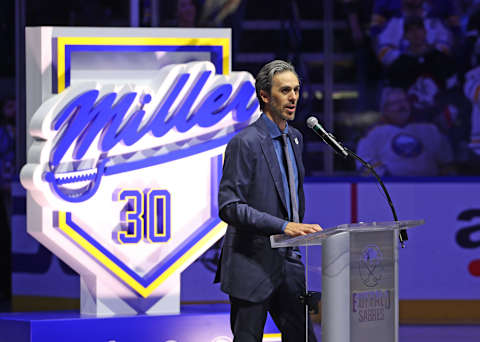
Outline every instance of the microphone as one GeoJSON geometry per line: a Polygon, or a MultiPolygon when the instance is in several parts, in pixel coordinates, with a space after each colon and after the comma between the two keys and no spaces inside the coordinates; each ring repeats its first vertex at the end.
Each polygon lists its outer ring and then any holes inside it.
{"type": "MultiPolygon", "coordinates": [[[[334,151],[347,158],[350,155],[362,163],[366,167],[370,170],[375,177],[377,179],[386,195],[387,201],[392,211],[393,216],[395,221],[398,221],[397,215],[394,208],[393,204],[386,188],[384,184],[381,179],[370,164],[365,161],[355,153],[342,146],[339,142],[336,141],[334,136],[326,131],[318,122],[317,118],[313,116],[308,118],[306,123],[308,127],[312,129],[315,133],[321,137],[324,142],[332,147],[334,151]]],[[[401,229],[399,233],[399,237],[402,247],[404,247],[404,242],[409,239],[407,233],[405,229],[401,229]]]]}
{"type": "Polygon", "coordinates": [[[311,115],[306,122],[307,126],[312,129],[315,133],[321,137],[324,142],[334,149],[334,151],[341,155],[347,158],[349,154],[346,150],[340,143],[335,140],[334,136],[327,132],[319,123],[317,118],[311,115]]]}

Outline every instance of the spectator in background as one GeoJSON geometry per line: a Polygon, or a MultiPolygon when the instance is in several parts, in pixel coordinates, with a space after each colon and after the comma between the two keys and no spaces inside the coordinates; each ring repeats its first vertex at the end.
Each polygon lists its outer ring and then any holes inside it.
{"type": "Polygon", "coordinates": [[[468,18],[466,28],[466,36],[465,53],[464,51],[465,59],[464,64],[467,69],[470,69],[476,66],[480,65],[480,0],[472,8],[468,18]]]}
{"type": "Polygon", "coordinates": [[[239,51],[243,28],[243,19],[245,15],[247,0],[204,0],[201,9],[199,19],[199,26],[206,27],[232,27],[232,42],[233,60],[236,64],[236,53],[239,51]]]}
{"type": "Polygon", "coordinates": [[[381,70],[380,66],[371,48],[372,44],[368,32],[369,19],[370,19],[373,0],[343,0],[345,12],[352,36],[352,40],[354,45],[353,53],[355,58],[357,87],[359,95],[357,101],[357,111],[361,112],[370,110],[376,107],[377,88],[380,80],[381,70]]]}
{"type": "MultiPolygon", "coordinates": [[[[428,123],[410,123],[410,106],[405,90],[398,88],[384,88],[381,99],[382,123],[376,126],[363,138],[358,142],[357,154],[371,164],[380,176],[431,176],[444,175],[453,173],[453,168],[450,164],[454,161],[451,147],[446,137],[442,135],[435,125],[428,123]]],[[[361,168],[361,164],[356,165],[361,168]]]]}
{"type": "Polygon", "coordinates": [[[445,26],[451,30],[455,34],[460,34],[460,18],[458,14],[458,7],[455,1],[451,0],[375,0],[373,7],[371,19],[370,30],[372,37],[377,37],[383,30],[390,19],[394,17],[398,17],[414,15],[419,15],[434,18],[439,18],[445,26]]]}
{"type": "Polygon", "coordinates": [[[410,97],[413,113],[413,120],[418,121],[435,121],[443,131],[447,131],[456,119],[457,111],[454,103],[457,96],[452,96],[450,101],[446,101],[446,97],[449,91],[453,91],[458,88],[456,64],[454,58],[430,45],[427,40],[427,34],[423,19],[419,17],[407,17],[404,21],[404,31],[405,47],[398,56],[386,69],[386,82],[389,86],[406,89],[410,97]]]}
{"type": "Polygon", "coordinates": [[[480,0],[458,0],[456,1],[455,2],[455,9],[459,15],[460,19],[460,25],[463,31],[466,31],[467,24],[472,13],[476,11],[480,5],[480,0]]]}
{"type": "Polygon", "coordinates": [[[470,15],[467,28],[468,29],[467,34],[468,53],[467,63],[470,68],[465,75],[464,91],[466,96],[472,103],[471,122],[470,146],[477,155],[480,155],[480,8],[478,8],[470,15]]]}
{"type": "Polygon", "coordinates": [[[480,65],[470,70],[466,75],[465,80],[465,84],[464,88],[465,94],[472,104],[471,123],[470,146],[474,151],[475,153],[480,155],[480,65]]]}
{"type": "Polygon", "coordinates": [[[196,25],[197,10],[197,6],[194,0],[177,0],[176,18],[177,22],[176,23],[178,27],[195,27],[196,25]]]}
{"type": "Polygon", "coordinates": [[[390,19],[394,17],[398,17],[402,16],[402,0],[375,0],[373,6],[371,15],[370,30],[370,34],[372,38],[376,38],[383,30],[390,19]]]}
{"type": "Polygon", "coordinates": [[[425,0],[402,0],[402,12],[401,16],[391,18],[386,24],[384,29],[378,36],[378,40],[376,45],[376,49],[378,58],[383,65],[388,66],[392,64],[400,55],[406,47],[406,43],[404,33],[405,19],[408,17],[418,17],[423,18],[426,35],[426,39],[428,44],[441,51],[448,54],[451,52],[454,43],[452,33],[446,28],[441,19],[434,17],[429,17],[423,6],[425,0]]]}
{"type": "Polygon", "coordinates": [[[216,27],[224,26],[226,18],[234,14],[237,10],[242,2],[242,0],[205,0],[202,8],[199,22],[201,26],[218,26],[216,27]]]}
{"type": "Polygon", "coordinates": [[[345,11],[355,45],[358,46],[363,45],[364,42],[367,36],[366,32],[366,28],[371,11],[373,0],[366,0],[362,1],[358,0],[343,0],[345,11]]]}

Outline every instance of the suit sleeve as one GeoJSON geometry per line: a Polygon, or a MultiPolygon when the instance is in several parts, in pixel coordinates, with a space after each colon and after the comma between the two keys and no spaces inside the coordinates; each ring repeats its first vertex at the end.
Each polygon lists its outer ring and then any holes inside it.
{"type": "Polygon", "coordinates": [[[286,221],[268,213],[259,210],[251,206],[249,202],[249,192],[256,190],[251,188],[252,182],[254,175],[257,156],[244,140],[234,138],[227,146],[225,154],[225,159],[223,169],[223,174],[220,185],[218,198],[219,206],[219,215],[222,220],[240,230],[252,231],[266,235],[280,234],[283,233],[283,227],[286,221]]]}

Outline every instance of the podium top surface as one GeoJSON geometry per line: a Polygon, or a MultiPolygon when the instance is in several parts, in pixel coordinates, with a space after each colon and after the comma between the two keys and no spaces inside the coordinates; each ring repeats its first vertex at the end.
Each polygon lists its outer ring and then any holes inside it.
{"type": "Polygon", "coordinates": [[[392,231],[412,228],[424,224],[425,220],[404,220],[402,221],[368,222],[364,222],[349,224],[343,224],[322,230],[322,231],[302,236],[291,237],[285,234],[273,235],[270,238],[272,248],[288,247],[303,246],[320,245],[331,236],[346,232],[352,232],[356,233],[367,232],[392,231]]]}

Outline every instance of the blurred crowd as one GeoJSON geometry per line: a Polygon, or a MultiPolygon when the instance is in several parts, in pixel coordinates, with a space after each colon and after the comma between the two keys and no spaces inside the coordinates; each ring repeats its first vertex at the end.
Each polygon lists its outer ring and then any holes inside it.
{"type": "Polygon", "coordinates": [[[355,55],[357,66],[360,110],[375,106],[381,113],[380,119],[359,142],[357,148],[358,154],[376,167],[378,172],[384,175],[417,176],[468,174],[478,162],[480,151],[480,0],[344,0],[347,18],[356,48],[355,55]],[[380,66],[381,76],[368,75],[369,63],[376,63],[380,66]],[[375,59],[366,58],[367,54],[375,55],[375,59]],[[375,96],[368,96],[373,88],[375,96]]]}
{"type": "MultiPolygon", "coordinates": [[[[353,52],[357,71],[358,112],[367,112],[372,109],[382,112],[379,119],[359,141],[356,148],[359,155],[377,167],[377,171],[383,175],[408,176],[474,175],[480,171],[480,0],[342,0],[354,45],[353,52]]],[[[238,49],[247,0],[177,0],[175,8],[168,10],[175,13],[172,25],[183,27],[232,27],[232,48],[235,54],[238,49]]],[[[304,72],[302,64],[295,60],[300,72],[304,85],[308,88],[308,72],[304,72]]],[[[278,6],[295,9],[297,4],[292,0],[281,0],[278,6]]],[[[295,56],[297,51],[291,46],[287,49],[295,56]]],[[[285,16],[294,16],[295,10],[285,16]]],[[[291,31],[296,25],[289,25],[291,31]]]]}

